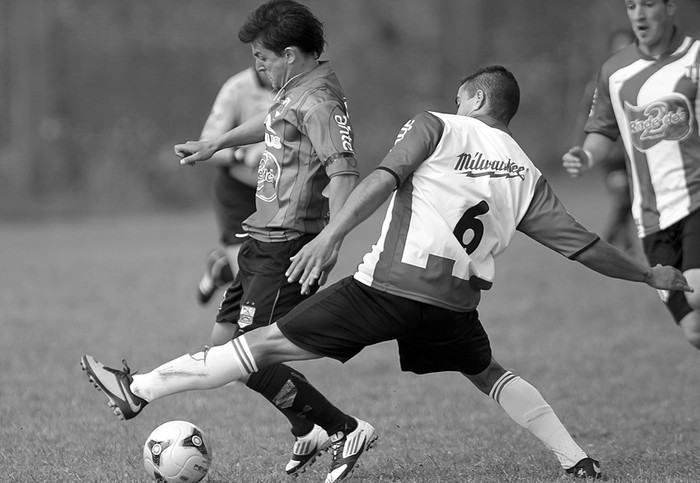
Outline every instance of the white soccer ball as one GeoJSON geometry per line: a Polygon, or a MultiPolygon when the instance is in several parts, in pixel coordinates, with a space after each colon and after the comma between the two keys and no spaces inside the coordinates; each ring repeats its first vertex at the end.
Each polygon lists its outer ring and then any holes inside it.
{"type": "Polygon", "coordinates": [[[169,421],[157,427],[147,438],[143,451],[144,466],[149,474],[154,477],[156,482],[167,483],[198,483],[207,475],[212,459],[212,450],[203,432],[195,425],[186,421],[169,421]]]}

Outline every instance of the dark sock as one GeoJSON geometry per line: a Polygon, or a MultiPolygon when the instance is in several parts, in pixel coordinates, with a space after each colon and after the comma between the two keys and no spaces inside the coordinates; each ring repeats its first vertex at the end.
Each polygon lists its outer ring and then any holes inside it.
{"type": "Polygon", "coordinates": [[[263,368],[249,377],[247,386],[261,394],[284,414],[292,425],[292,433],[296,436],[302,436],[311,431],[314,423],[322,427],[330,434],[344,428],[350,421],[356,425],[355,420],[341,411],[332,404],[313,386],[308,382],[304,375],[283,364],[278,364],[263,368]]]}

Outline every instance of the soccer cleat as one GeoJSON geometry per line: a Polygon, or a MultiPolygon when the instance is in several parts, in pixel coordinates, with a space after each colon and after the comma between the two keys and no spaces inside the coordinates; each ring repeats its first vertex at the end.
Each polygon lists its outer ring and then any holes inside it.
{"type": "Polygon", "coordinates": [[[315,462],[316,458],[324,452],[330,447],[331,441],[324,429],[315,424],[313,428],[307,435],[301,437],[297,437],[293,447],[292,456],[285,468],[286,474],[296,476],[302,473],[315,462]]]}
{"type": "Polygon", "coordinates": [[[367,450],[371,449],[378,438],[375,432],[375,428],[368,423],[359,419],[355,418],[358,424],[357,428],[347,435],[341,431],[331,436],[331,441],[332,457],[331,468],[325,480],[325,483],[333,483],[341,480],[350,475],[354,470],[359,457],[367,450]]]}
{"type": "Polygon", "coordinates": [[[587,479],[585,480],[591,479],[595,480],[598,479],[602,479],[602,474],[599,462],[596,460],[587,457],[581,460],[574,466],[566,470],[566,473],[573,475],[574,478],[587,479]]]}
{"type": "Polygon", "coordinates": [[[206,269],[197,287],[197,294],[199,305],[204,305],[208,303],[219,288],[220,288],[233,280],[233,276],[229,262],[225,252],[221,250],[217,249],[208,254],[206,264],[206,269]]]}
{"type": "Polygon", "coordinates": [[[122,361],[124,368],[120,370],[107,367],[102,364],[89,355],[83,355],[81,358],[81,365],[90,380],[98,390],[103,391],[109,400],[108,405],[113,408],[114,412],[119,419],[126,420],[131,419],[138,415],[141,411],[149,402],[133,394],[130,389],[130,385],[133,379],[132,374],[125,360],[122,361]]]}

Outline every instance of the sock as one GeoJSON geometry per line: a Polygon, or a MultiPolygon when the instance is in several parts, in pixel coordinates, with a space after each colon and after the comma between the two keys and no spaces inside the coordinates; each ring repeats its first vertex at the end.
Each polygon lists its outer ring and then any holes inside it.
{"type": "Polygon", "coordinates": [[[555,454],[564,469],[568,469],[574,466],[579,461],[588,456],[575,442],[549,405],[544,399],[536,388],[512,372],[508,371],[497,380],[489,394],[507,413],[517,423],[528,430],[541,441],[555,454]]]}
{"type": "Polygon", "coordinates": [[[314,423],[319,425],[329,433],[339,427],[343,427],[351,417],[345,414],[332,404],[299,372],[283,364],[278,364],[264,368],[250,376],[246,384],[250,388],[262,395],[286,416],[292,426],[292,432],[296,437],[306,435],[313,427],[314,423]]]}
{"type": "Polygon", "coordinates": [[[219,387],[233,381],[252,374],[257,368],[245,338],[241,336],[226,344],[213,347],[206,347],[168,362],[145,374],[134,374],[132,383],[130,387],[133,393],[149,402],[167,396],[185,391],[209,389],[219,387]]]}

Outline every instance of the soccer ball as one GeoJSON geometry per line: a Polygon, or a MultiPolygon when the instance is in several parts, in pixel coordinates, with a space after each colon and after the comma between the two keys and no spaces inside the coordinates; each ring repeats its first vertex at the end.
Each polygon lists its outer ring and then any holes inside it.
{"type": "Polygon", "coordinates": [[[148,473],[154,477],[156,482],[165,483],[198,483],[207,475],[212,459],[211,448],[203,432],[195,425],[186,421],[169,421],[155,428],[146,441],[143,451],[144,465],[148,473]]]}

